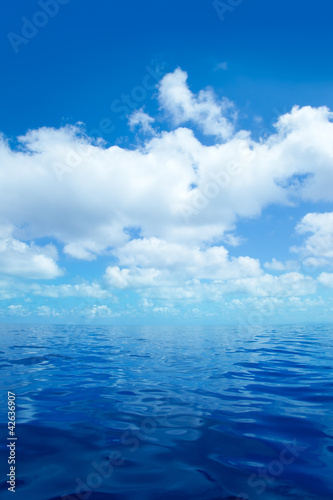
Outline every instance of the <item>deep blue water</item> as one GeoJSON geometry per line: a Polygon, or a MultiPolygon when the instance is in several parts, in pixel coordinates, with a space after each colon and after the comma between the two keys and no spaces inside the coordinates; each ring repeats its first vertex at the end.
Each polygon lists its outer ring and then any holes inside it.
{"type": "Polygon", "coordinates": [[[275,500],[290,499],[325,500],[333,497],[333,327],[324,326],[236,328],[226,327],[91,327],[2,325],[0,355],[2,395],[1,404],[1,496],[21,500],[77,499],[86,500],[228,499],[275,500]],[[7,456],[6,402],[7,390],[15,392],[17,408],[16,452],[17,490],[14,496],[6,490],[7,456]]]}

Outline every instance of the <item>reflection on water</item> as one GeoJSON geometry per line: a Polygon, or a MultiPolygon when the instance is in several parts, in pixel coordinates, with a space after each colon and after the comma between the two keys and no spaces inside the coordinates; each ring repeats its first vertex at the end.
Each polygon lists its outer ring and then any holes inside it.
{"type": "MultiPolygon", "coordinates": [[[[285,499],[326,500],[333,498],[333,341],[331,327],[283,327],[248,329],[242,328],[126,327],[2,326],[0,364],[4,391],[17,392],[17,483],[16,500],[93,500],[222,499],[280,500],[285,499]]],[[[1,444],[1,462],[7,467],[7,448],[1,444]]],[[[6,436],[6,412],[1,405],[1,422],[6,436]]],[[[0,495],[10,495],[4,480],[0,486],[0,495]]]]}

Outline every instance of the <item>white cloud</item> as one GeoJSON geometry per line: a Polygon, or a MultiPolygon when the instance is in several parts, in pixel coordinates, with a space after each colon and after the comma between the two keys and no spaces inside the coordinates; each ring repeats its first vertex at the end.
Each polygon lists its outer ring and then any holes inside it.
{"type": "Polygon", "coordinates": [[[58,257],[56,248],[50,244],[43,247],[39,247],[32,242],[26,243],[13,237],[13,228],[4,225],[0,229],[0,273],[8,275],[34,279],[50,279],[63,275],[56,263],[58,257]]]}
{"type": "Polygon", "coordinates": [[[5,300],[19,297],[24,295],[21,291],[16,288],[15,283],[12,279],[13,278],[8,278],[2,279],[0,281],[0,300],[5,300]]]}
{"type": "Polygon", "coordinates": [[[264,265],[265,268],[277,271],[281,271],[285,270],[285,266],[282,262],[278,261],[274,258],[273,258],[271,262],[266,262],[264,265]]]}
{"type": "Polygon", "coordinates": [[[29,290],[35,295],[47,297],[57,298],[76,297],[83,297],[98,298],[103,299],[111,297],[110,292],[102,288],[99,284],[95,283],[89,284],[83,283],[71,285],[72,284],[52,285],[33,285],[29,290]]]}
{"type": "Polygon", "coordinates": [[[265,262],[264,265],[265,268],[270,270],[277,271],[293,271],[298,270],[299,266],[299,264],[295,261],[291,260],[285,261],[287,262],[283,263],[273,258],[271,262],[265,262]]]}
{"type": "Polygon", "coordinates": [[[292,250],[301,254],[306,258],[307,256],[306,262],[314,267],[321,266],[328,264],[333,257],[333,212],[328,212],[324,213],[308,213],[296,227],[296,231],[300,234],[306,234],[311,233],[311,235],[306,237],[304,244],[300,247],[293,247],[292,250]]]}
{"type": "MultiPolygon", "coordinates": [[[[194,244],[221,239],[226,232],[232,230],[237,219],[259,216],[263,208],[271,203],[287,203],[289,196],[302,195],[302,186],[287,183],[291,176],[309,171],[313,175],[308,184],[318,175],[324,175],[325,152],[312,145],[306,130],[302,130],[306,140],[301,140],[299,127],[294,133],[292,125],[279,125],[279,132],[263,144],[255,143],[246,135],[238,135],[224,144],[205,146],[198,141],[190,129],[181,128],[155,136],[143,146],[131,151],[114,146],[107,148],[89,144],[75,128],[53,129],[42,129],[30,132],[22,140],[27,152],[11,152],[5,142],[0,146],[2,182],[0,188],[2,203],[0,214],[20,230],[21,238],[54,237],[64,246],[64,251],[75,258],[91,259],[110,250],[124,245],[129,240],[128,227],[140,228],[142,235],[148,238],[155,236],[170,242],[194,244]],[[57,178],[54,168],[57,162],[69,166],[60,183],[57,178]],[[193,217],[184,218],[185,209],[192,210],[193,217]],[[308,150],[316,150],[316,155],[309,161],[308,150]]],[[[327,128],[333,126],[327,120],[325,108],[320,111],[309,108],[305,112],[312,116],[314,122],[327,121],[327,128]]],[[[292,115],[303,114],[305,110],[293,110],[292,115]]]]}
{"type": "Polygon", "coordinates": [[[247,297],[245,298],[238,299],[233,299],[227,304],[232,308],[237,308],[247,306],[253,307],[258,310],[261,310],[270,312],[273,308],[283,304],[283,299],[274,297],[261,298],[255,297],[247,297]]]}
{"type": "Polygon", "coordinates": [[[223,305],[223,309],[228,313],[230,311],[234,316],[236,313],[240,324],[244,324],[249,326],[254,325],[265,324],[276,321],[281,322],[282,318],[287,317],[291,313],[297,312],[314,314],[318,314],[318,308],[321,310],[330,304],[326,302],[320,297],[312,298],[307,298],[296,296],[288,296],[286,297],[247,297],[239,299],[233,299],[223,305]]]}
{"type": "Polygon", "coordinates": [[[321,200],[332,201],[333,193],[331,187],[333,183],[333,144],[332,140],[333,128],[333,113],[326,107],[314,108],[307,106],[300,108],[296,105],[291,112],[280,116],[277,122],[277,135],[268,140],[268,144],[280,143],[279,148],[280,160],[283,164],[280,169],[280,173],[286,173],[286,169],[291,169],[289,184],[290,189],[304,200],[316,202],[321,200]],[[296,157],[296,151],[300,153],[296,157]],[[301,176],[300,179],[294,176],[301,176]]]}
{"type": "Polygon", "coordinates": [[[170,114],[176,126],[190,121],[194,123],[202,130],[204,134],[217,136],[223,139],[227,139],[232,135],[234,127],[232,121],[227,117],[230,113],[231,103],[226,99],[218,101],[211,90],[201,90],[196,96],[191,92],[187,84],[188,74],[179,68],[172,73],[167,74],[161,81],[159,87],[159,101],[163,110],[170,114]]]}
{"type": "Polygon", "coordinates": [[[167,315],[173,314],[173,315],[177,314],[177,312],[174,308],[165,306],[164,307],[158,306],[157,306],[153,308],[153,312],[161,314],[169,314],[167,315]]]}
{"type": "Polygon", "coordinates": [[[87,316],[92,319],[99,318],[116,317],[120,315],[121,314],[112,311],[108,306],[104,305],[94,305],[91,307],[87,307],[83,312],[85,316],[87,316]]]}
{"type": "Polygon", "coordinates": [[[135,111],[130,115],[129,120],[129,124],[132,129],[133,129],[137,126],[139,126],[143,132],[147,134],[148,133],[152,134],[154,131],[152,127],[153,122],[154,123],[155,119],[143,111],[143,108],[140,109],[135,111]]]}
{"type": "Polygon", "coordinates": [[[144,298],[141,300],[141,304],[144,309],[152,308],[154,305],[155,304],[151,301],[145,298],[144,298]]]}
{"type": "Polygon", "coordinates": [[[106,270],[105,275],[105,279],[107,284],[112,287],[117,289],[149,287],[153,286],[159,282],[161,285],[161,280],[159,279],[162,273],[159,270],[150,268],[146,269],[135,268],[131,269],[121,269],[117,266],[109,266],[106,270]]]}
{"type": "Polygon", "coordinates": [[[290,272],[279,276],[273,276],[269,274],[265,274],[261,276],[253,278],[243,278],[231,281],[225,284],[223,284],[221,288],[224,293],[244,293],[258,297],[267,296],[274,297],[296,295],[306,295],[316,293],[316,282],[310,277],[305,276],[297,272],[290,272]]]}
{"type": "Polygon", "coordinates": [[[135,281],[137,286],[161,286],[167,283],[172,284],[183,283],[193,278],[200,280],[214,280],[219,279],[228,280],[242,277],[255,276],[262,274],[258,260],[247,257],[230,258],[226,249],[220,245],[207,248],[191,247],[183,244],[171,243],[155,238],[132,240],[115,252],[120,265],[130,267],[120,271],[118,267],[108,268],[107,276],[110,280],[110,275],[124,287],[131,286],[135,281]]]}
{"type": "Polygon", "coordinates": [[[245,239],[239,236],[229,233],[230,234],[225,234],[223,237],[223,242],[224,242],[228,245],[235,247],[240,245],[245,242],[245,239]]]}
{"type": "Polygon", "coordinates": [[[327,287],[333,288],[333,273],[322,272],[317,278],[318,282],[327,287]]]}
{"type": "MultiPolygon", "coordinates": [[[[19,139],[21,147],[13,151],[4,139],[0,144],[0,220],[8,222],[12,230],[0,239],[0,272],[17,276],[35,278],[53,278],[62,274],[56,263],[58,257],[55,247],[51,245],[40,247],[30,242],[39,238],[54,238],[70,257],[91,260],[100,255],[116,257],[119,261],[106,269],[105,278],[108,286],[116,288],[154,288],[154,294],[195,299],[205,294],[247,293],[260,296],[313,293],[315,282],[296,272],[288,272],[278,277],[263,273],[257,260],[246,256],[234,258],[219,244],[223,240],[235,245],[240,241],[229,231],[234,231],[238,220],[258,217],[264,208],[272,204],[289,204],[304,200],[333,201],[333,134],[332,113],[326,108],[296,107],[278,119],[275,134],[259,142],[252,140],[250,132],[242,131],[235,133],[234,112],[229,102],[218,98],[208,89],[195,94],[188,87],[186,73],[179,69],[163,77],[158,88],[158,99],[161,108],[175,126],[174,130],[156,133],[143,144],[129,149],[104,144],[85,137],[81,127],[45,128],[31,131],[19,139]],[[189,127],[193,127],[217,138],[211,146],[203,144],[189,127]],[[141,236],[130,241],[133,230],[141,236]]],[[[330,214],[308,214],[298,229],[299,233],[312,232],[305,242],[304,250],[308,257],[331,259],[332,247],[332,222],[330,214]]],[[[35,288],[34,293],[54,297],[80,296],[106,298],[105,292],[97,284],[35,288]]],[[[291,266],[274,261],[264,264],[267,270],[291,271],[291,266]]],[[[142,114],[132,119],[150,126],[152,122],[142,114]]]]}
{"type": "Polygon", "coordinates": [[[61,314],[54,309],[49,308],[51,307],[45,306],[38,306],[36,312],[38,316],[43,316],[48,317],[52,316],[54,317],[61,316],[61,314]]]}
{"type": "Polygon", "coordinates": [[[30,315],[30,311],[22,306],[23,305],[9,305],[7,309],[8,309],[8,311],[9,315],[14,316],[28,316],[30,315]]]}
{"type": "MultiPolygon", "coordinates": [[[[116,288],[135,288],[144,293],[147,300],[152,297],[168,300],[178,300],[185,299],[197,302],[204,300],[220,301],[224,295],[237,294],[244,294],[260,297],[274,297],[312,294],[316,292],[316,281],[297,272],[288,272],[279,276],[273,276],[262,271],[258,260],[247,257],[230,258],[227,251],[224,247],[212,247],[204,249],[196,248],[178,244],[171,244],[156,238],[133,240],[117,251],[117,255],[120,265],[127,267],[109,266],[106,271],[105,278],[108,286],[116,288]]],[[[295,267],[291,260],[292,265],[283,265],[283,269],[295,267]]]]}

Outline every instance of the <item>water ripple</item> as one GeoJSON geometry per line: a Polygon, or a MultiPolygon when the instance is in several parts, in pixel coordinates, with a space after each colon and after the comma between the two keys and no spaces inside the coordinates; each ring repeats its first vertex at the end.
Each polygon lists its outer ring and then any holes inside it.
{"type": "MultiPolygon", "coordinates": [[[[165,499],[222,500],[283,500],[287,499],[326,500],[333,498],[333,345],[331,328],[323,326],[252,328],[101,327],[29,326],[21,328],[1,326],[2,347],[0,368],[6,379],[3,388],[17,393],[17,485],[16,500],[161,500],[165,499]]],[[[1,459],[6,463],[7,446],[0,446],[1,459]]],[[[6,413],[2,405],[1,422],[6,426],[6,413]]],[[[0,486],[0,493],[7,488],[4,481],[0,486]]]]}

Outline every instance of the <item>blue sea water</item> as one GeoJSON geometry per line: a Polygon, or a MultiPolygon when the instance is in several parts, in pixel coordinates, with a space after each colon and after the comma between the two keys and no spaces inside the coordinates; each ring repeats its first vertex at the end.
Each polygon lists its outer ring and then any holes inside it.
{"type": "Polygon", "coordinates": [[[333,326],[289,326],[246,328],[217,327],[123,327],[1,325],[0,361],[2,393],[1,404],[1,474],[0,497],[18,500],[153,500],[180,499],[215,500],[220,499],[283,500],[287,499],[324,500],[333,499],[333,326]],[[7,391],[16,392],[16,494],[7,491],[7,391]]]}

